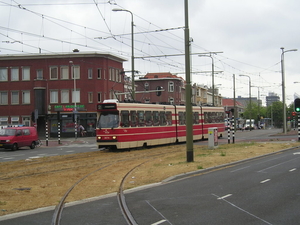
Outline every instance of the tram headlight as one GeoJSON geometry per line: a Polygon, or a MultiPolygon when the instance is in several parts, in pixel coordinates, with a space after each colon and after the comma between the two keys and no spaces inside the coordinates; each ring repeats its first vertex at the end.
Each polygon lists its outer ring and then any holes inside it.
{"type": "Polygon", "coordinates": [[[112,139],[115,140],[118,138],[115,136],[113,136],[112,139]]]}
{"type": "Polygon", "coordinates": [[[101,140],[101,136],[98,136],[97,139],[100,140],[101,140]]]}

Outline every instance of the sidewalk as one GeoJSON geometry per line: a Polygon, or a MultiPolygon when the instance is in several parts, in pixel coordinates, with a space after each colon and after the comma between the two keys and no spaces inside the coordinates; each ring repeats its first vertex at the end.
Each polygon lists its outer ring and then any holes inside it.
{"type": "Polygon", "coordinates": [[[58,139],[59,138],[53,138],[53,137],[48,139],[48,144],[47,146],[46,139],[41,139],[42,143],[41,147],[54,147],[67,145],[78,144],[96,144],[96,137],[77,137],[75,140],[75,137],[67,138],[60,138],[60,142],[58,139]]]}

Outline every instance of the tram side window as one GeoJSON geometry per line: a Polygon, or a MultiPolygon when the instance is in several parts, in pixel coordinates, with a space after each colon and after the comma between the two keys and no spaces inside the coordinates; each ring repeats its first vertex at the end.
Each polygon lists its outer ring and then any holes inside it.
{"type": "Polygon", "coordinates": [[[157,111],[153,111],[153,125],[155,126],[159,126],[159,112],[157,111]]]}
{"type": "Polygon", "coordinates": [[[161,111],[160,114],[160,125],[162,126],[166,125],[166,116],[164,111],[161,111]]]}
{"type": "Polygon", "coordinates": [[[167,125],[172,125],[172,112],[168,111],[167,110],[166,115],[167,125]]]}
{"type": "Polygon", "coordinates": [[[131,127],[136,127],[137,125],[137,116],[136,111],[130,111],[130,115],[131,127]]]}
{"type": "Polygon", "coordinates": [[[145,114],[146,126],[152,126],[153,121],[152,116],[152,112],[150,111],[145,111],[145,114]]]}
{"type": "Polygon", "coordinates": [[[121,111],[121,126],[124,127],[129,127],[129,111],[125,110],[127,111],[121,111]]]}
{"type": "Polygon", "coordinates": [[[144,111],[137,111],[138,115],[138,126],[145,126],[145,115],[144,111]]]}
{"type": "Polygon", "coordinates": [[[179,117],[179,125],[185,125],[185,113],[184,112],[180,112],[178,113],[179,117]]]}
{"type": "Polygon", "coordinates": [[[204,112],[204,123],[208,123],[208,113],[206,112],[204,112]]]}
{"type": "Polygon", "coordinates": [[[195,112],[194,114],[193,112],[193,123],[195,124],[199,124],[199,112],[195,112]]]}

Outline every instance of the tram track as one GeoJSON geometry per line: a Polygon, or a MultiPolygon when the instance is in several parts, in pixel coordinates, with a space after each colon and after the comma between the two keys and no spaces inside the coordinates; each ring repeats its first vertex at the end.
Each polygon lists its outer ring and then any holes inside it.
{"type": "MultiPolygon", "coordinates": [[[[155,159],[156,159],[156,157],[164,155],[169,153],[171,152],[165,152],[163,153],[159,153],[148,155],[144,157],[141,158],[142,162],[137,165],[134,166],[130,169],[128,171],[123,177],[120,182],[117,194],[117,198],[121,212],[126,221],[129,225],[137,225],[137,223],[131,213],[126,203],[126,201],[124,193],[124,186],[126,179],[133,171],[146,163],[155,159]]],[[[52,222],[51,225],[60,225],[60,222],[65,202],[68,196],[75,187],[80,183],[91,175],[95,173],[111,166],[115,166],[117,164],[125,161],[124,159],[122,160],[118,160],[118,161],[111,164],[106,165],[95,170],[86,175],[81,178],[70,187],[66,192],[61,199],[59,203],[56,207],[52,218],[52,222]]],[[[130,165],[132,159],[127,161],[130,165]]]]}

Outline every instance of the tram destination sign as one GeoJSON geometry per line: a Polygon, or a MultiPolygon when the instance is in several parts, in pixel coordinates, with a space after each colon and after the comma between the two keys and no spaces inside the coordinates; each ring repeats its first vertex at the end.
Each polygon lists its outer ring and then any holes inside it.
{"type": "Polygon", "coordinates": [[[106,103],[102,104],[98,104],[97,107],[98,110],[110,110],[117,109],[117,105],[114,103],[106,103]]]}
{"type": "MultiPolygon", "coordinates": [[[[57,111],[62,112],[73,112],[75,107],[74,105],[55,105],[54,107],[54,111],[59,112],[57,111]]],[[[85,105],[76,105],[77,112],[78,111],[86,111],[85,105]]]]}

